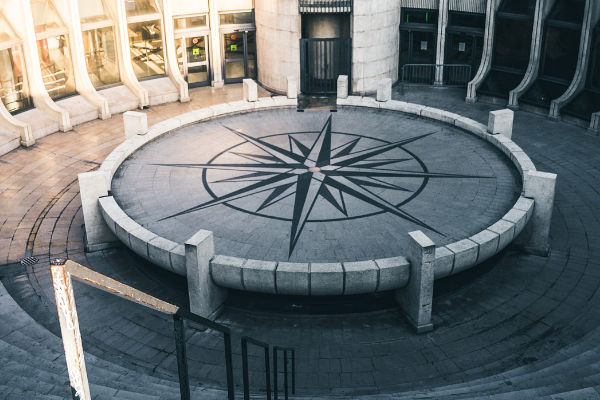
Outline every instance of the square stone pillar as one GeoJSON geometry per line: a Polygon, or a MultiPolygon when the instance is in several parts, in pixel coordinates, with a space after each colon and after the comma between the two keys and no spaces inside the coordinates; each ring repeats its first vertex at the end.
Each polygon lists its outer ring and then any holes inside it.
{"type": "Polygon", "coordinates": [[[103,218],[100,210],[98,201],[100,197],[107,196],[109,187],[108,177],[106,173],[101,170],[78,174],[78,179],[86,237],[85,251],[95,251],[104,249],[114,244],[118,240],[106,224],[103,218]]]}
{"type": "Polygon", "coordinates": [[[346,75],[341,75],[338,77],[337,84],[337,98],[344,99],[348,98],[348,76],[346,75]]]}
{"type": "Polygon", "coordinates": [[[297,80],[296,78],[292,76],[288,76],[287,79],[287,98],[290,99],[296,99],[297,97],[298,91],[297,80]]]}
{"type": "Polygon", "coordinates": [[[435,245],[422,231],[415,231],[409,233],[406,257],[410,264],[410,273],[408,282],[406,286],[396,291],[396,298],[401,308],[408,320],[418,333],[428,332],[434,329],[431,320],[433,289],[434,279],[435,245]]]}
{"type": "Polygon", "coordinates": [[[392,99],[392,79],[390,78],[383,78],[378,82],[377,93],[377,101],[382,102],[386,102],[392,99]]]}
{"type": "Polygon", "coordinates": [[[123,118],[125,135],[127,139],[132,137],[136,135],[143,135],[148,132],[147,115],[141,112],[128,111],[123,114],[123,118]]]}
{"type": "Polygon", "coordinates": [[[202,317],[208,318],[213,317],[224,302],[227,296],[227,290],[218,286],[213,282],[210,270],[210,260],[215,256],[213,233],[205,230],[201,230],[185,242],[185,250],[187,279],[190,307],[191,312],[202,317]]]}
{"type": "Polygon", "coordinates": [[[243,97],[244,101],[251,102],[256,102],[258,99],[258,90],[257,85],[255,81],[251,79],[244,79],[243,82],[243,97]]]}
{"type": "Polygon", "coordinates": [[[537,171],[527,171],[523,179],[524,196],[534,200],[533,214],[529,223],[530,226],[528,232],[530,235],[524,245],[525,250],[530,253],[542,256],[547,256],[550,251],[550,246],[549,235],[552,216],[557,175],[556,174],[537,171]]]}
{"type": "Polygon", "coordinates": [[[495,135],[498,134],[502,134],[508,138],[512,137],[513,126],[514,112],[509,109],[504,109],[502,110],[492,111],[489,113],[488,128],[488,133],[495,135]]]}

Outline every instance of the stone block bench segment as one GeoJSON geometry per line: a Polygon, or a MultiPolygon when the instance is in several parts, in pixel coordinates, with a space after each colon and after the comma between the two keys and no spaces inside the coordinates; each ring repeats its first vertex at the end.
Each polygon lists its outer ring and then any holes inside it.
{"type": "Polygon", "coordinates": [[[449,276],[452,272],[454,265],[454,253],[445,246],[435,248],[435,254],[434,271],[435,279],[438,279],[449,276]]]}
{"type": "Polygon", "coordinates": [[[530,237],[525,247],[527,251],[537,255],[548,256],[550,249],[550,244],[549,237],[555,193],[557,174],[535,171],[527,171],[524,177],[524,196],[534,200],[533,213],[531,217],[531,228],[530,237]]]}
{"type": "Polygon", "coordinates": [[[95,171],[91,172],[83,173],[78,174],[78,180],[83,214],[85,223],[86,243],[86,251],[92,251],[99,250],[116,241],[114,231],[111,231],[103,218],[99,205],[99,199],[104,196],[108,196],[108,175],[102,171],[95,171]]]}
{"type": "Polygon", "coordinates": [[[227,291],[216,285],[211,277],[211,269],[210,260],[215,256],[214,251],[214,246],[213,233],[209,231],[201,230],[185,242],[186,271],[190,306],[190,311],[202,317],[209,318],[215,314],[225,301],[227,296],[227,291]]]}
{"type": "Polygon", "coordinates": [[[308,263],[301,263],[279,262],[275,275],[276,277],[276,286],[278,294],[293,295],[309,295],[310,291],[310,267],[308,263]]]}
{"type": "Polygon", "coordinates": [[[252,260],[248,259],[245,263],[242,270],[242,276],[244,288],[249,291],[264,293],[269,293],[276,294],[275,272],[277,267],[277,262],[272,261],[252,260]]]}
{"type": "Polygon", "coordinates": [[[376,291],[379,292],[397,289],[406,286],[409,280],[410,264],[406,258],[401,256],[382,259],[378,259],[374,261],[379,270],[379,279],[376,291]]]}
{"type": "Polygon", "coordinates": [[[497,252],[499,240],[499,234],[486,229],[470,237],[469,240],[470,240],[478,244],[479,249],[476,264],[482,263],[490,258],[496,254],[497,252]]]}
{"type": "Polygon", "coordinates": [[[216,284],[223,287],[240,290],[244,290],[242,270],[244,264],[246,260],[240,258],[221,255],[216,255],[211,262],[211,277],[216,284]]]}
{"type": "Polygon", "coordinates": [[[469,239],[464,239],[444,246],[454,253],[454,263],[452,273],[453,274],[461,272],[475,265],[476,264],[479,251],[479,245],[475,242],[469,239]]]}
{"type": "Polygon", "coordinates": [[[258,99],[258,90],[257,85],[255,81],[251,79],[243,79],[243,99],[248,102],[256,102],[258,99]]]}
{"type": "Polygon", "coordinates": [[[375,292],[378,285],[379,271],[376,263],[371,260],[366,261],[350,262],[343,262],[344,274],[344,295],[371,293],[375,292]]]}
{"type": "Polygon", "coordinates": [[[515,224],[505,220],[500,220],[495,223],[489,227],[487,229],[499,235],[499,239],[497,252],[499,252],[508,246],[514,237],[515,231],[515,224]]]}
{"type": "Polygon", "coordinates": [[[418,333],[423,333],[433,330],[433,325],[431,321],[434,274],[435,253],[436,249],[435,244],[421,231],[413,231],[408,234],[409,236],[407,243],[407,258],[410,263],[410,276],[407,286],[396,291],[396,297],[402,310],[411,324],[418,333]]]}
{"type": "Polygon", "coordinates": [[[344,291],[344,271],[341,263],[310,263],[310,295],[316,296],[331,295],[342,295],[344,291]]]}
{"type": "Polygon", "coordinates": [[[337,98],[340,99],[344,99],[348,98],[349,91],[348,90],[348,76],[346,75],[340,75],[337,80],[337,98]]]}
{"type": "Polygon", "coordinates": [[[128,111],[123,114],[123,119],[125,135],[127,139],[132,137],[136,135],[144,135],[148,131],[147,116],[146,114],[141,112],[128,111]]]}
{"type": "Polygon", "coordinates": [[[494,135],[501,134],[510,139],[512,137],[514,114],[513,110],[507,109],[492,111],[489,113],[488,126],[488,132],[494,135]]]}

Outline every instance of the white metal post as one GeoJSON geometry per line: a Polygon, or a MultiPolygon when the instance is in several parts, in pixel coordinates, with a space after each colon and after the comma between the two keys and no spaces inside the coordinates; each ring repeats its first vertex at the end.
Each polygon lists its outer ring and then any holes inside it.
{"type": "Polygon", "coordinates": [[[63,343],[73,399],[82,400],[91,400],[80,333],[71,277],[66,271],[65,267],[66,259],[56,259],[51,261],[50,267],[63,343]]]}

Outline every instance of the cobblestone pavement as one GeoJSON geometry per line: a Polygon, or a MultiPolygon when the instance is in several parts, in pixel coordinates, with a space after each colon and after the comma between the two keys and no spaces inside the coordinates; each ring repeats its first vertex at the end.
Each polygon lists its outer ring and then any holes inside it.
{"type": "Polygon", "coordinates": [[[393,257],[403,254],[407,232],[422,229],[438,246],[455,242],[480,232],[500,219],[513,205],[521,191],[520,176],[510,160],[488,143],[457,128],[393,112],[353,108],[331,113],[327,111],[309,111],[301,113],[289,109],[237,115],[187,127],[145,146],[123,163],[112,182],[112,194],[127,214],[150,231],[181,244],[201,229],[214,231],[216,253],[252,259],[305,262],[338,262],[393,257]],[[299,159],[304,159],[319,137],[319,133],[330,116],[332,123],[329,151],[326,162],[331,163],[311,178],[306,166],[295,161],[285,163],[273,155],[279,150],[260,149],[261,144],[252,144],[226,128],[233,127],[280,150],[282,160],[291,158],[283,152],[296,151],[299,159]],[[304,207],[307,211],[305,224],[293,218],[304,207]],[[298,242],[290,249],[290,235],[296,225],[298,242]],[[409,141],[401,147],[381,148],[387,144],[409,141]],[[359,159],[346,167],[343,160],[359,159]],[[314,201],[310,196],[312,187],[316,187],[314,201]],[[302,181],[308,175],[311,187],[302,181]],[[360,155],[374,153],[363,160],[360,155]],[[223,204],[220,199],[230,200],[223,204]]]}
{"type": "MultiPolygon", "coordinates": [[[[600,227],[600,139],[576,127],[518,111],[513,139],[530,155],[538,169],[559,174],[552,230],[552,253],[546,258],[524,255],[511,248],[474,271],[437,283],[433,309],[435,331],[419,336],[412,333],[389,298],[360,297],[342,306],[333,299],[310,303],[292,299],[233,296],[218,321],[233,327],[236,383],[240,382],[239,336],[243,334],[272,343],[296,347],[298,394],[321,399],[332,396],[387,398],[599,399],[600,356],[597,344],[600,339],[600,227]]],[[[185,282],[140,260],[122,248],[85,255],[82,250],[82,218],[77,194],[76,173],[93,169],[122,138],[121,117],[117,116],[108,121],[95,121],[43,139],[32,149],[19,149],[0,158],[0,266],[0,275],[7,292],[0,293],[1,399],[67,398],[68,388],[47,264],[50,256],[66,256],[164,299],[186,306],[185,282]],[[25,267],[15,263],[25,255],[40,258],[37,264],[25,267]]],[[[76,284],[76,292],[90,379],[96,398],[177,398],[176,369],[170,319],[99,291],[76,284]]],[[[224,375],[220,338],[210,331],[189,330],[190,371],[197,398],[223,398],[208,387],[222,386],[224,375]]],[[[457,90],[423,89],[401,95],[403,100],[440,107],[485,122],[488,111],[499,106],[463,103],[464,93],[457,90]]],[[[171,104],[149,109],[150,123],[207,104],[242,97],[239,85],[221,91],[193,90],[191,104],[171,104]]],[[[257,352],[251,359],[253,388],[260,389],[262,364],[257,352]]]]}

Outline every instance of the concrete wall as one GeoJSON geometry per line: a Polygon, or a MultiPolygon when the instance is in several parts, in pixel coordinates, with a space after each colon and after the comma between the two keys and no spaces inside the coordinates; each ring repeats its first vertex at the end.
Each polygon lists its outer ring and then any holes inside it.
{"type": "Polygon", "coordinates": [[[398,80],[398,62],[400,11],[400,0],[355,0],[352,26],[353,48],[352,58],[353,62],[351,92],[364,94],[377,92],[377,82],[383,78],[391,78],[394,83],[398,80]]]}
{"type": "Polygon", "coordinates": [[[287,76],[295,77],[298,82],[300,81],[300,57],[299,42],[301,34],[301,18],[299,13],[297,0],[280,0],[276,1],[266,0],[255,0],[255,21],[257,29],[256,35],[257,43],[258,81],[268,89],[281,93],[285,93],[287,89],[287,76]]]}

